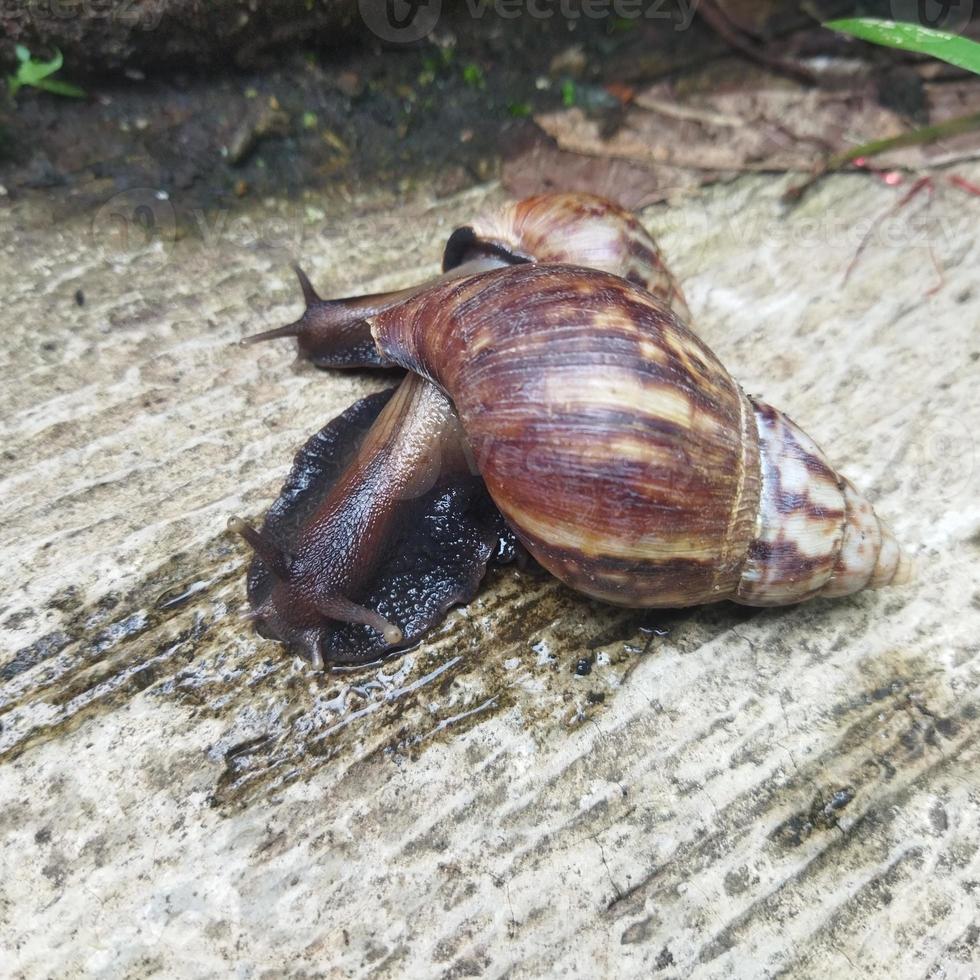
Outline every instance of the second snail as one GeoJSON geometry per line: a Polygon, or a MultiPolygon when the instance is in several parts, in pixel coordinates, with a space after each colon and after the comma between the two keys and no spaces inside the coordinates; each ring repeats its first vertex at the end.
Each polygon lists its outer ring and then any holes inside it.
{"type": "Polygon", "coordinates": [[[783,413],[744,393],[710,349],[687,326],[687,303],[654,242],[633,215],[603,199],[581,194],[550,194],[516,202],[454,231],[446,244],[440,278],[403,291],[332,301],[321,300],[300,272],[307,308],[297,323],[249,339],[296,338],[301,354],[321,367],[398,366],[409,372],[397,389],[364,398],[309,439],[260,531],[235,517],[229,522],[256,550],[248,575],[248,594],[258,631],[307,657],[313,665],[367,663],[419,641],[455,605],[472,599],[490,563],[511,560],[522,550],[573,589],[603,601],[631,607],[677,607],[724,600],[759,606],[781,605],[907,582],[911,564],[867,500],[835,470],[815,443],[783,413]]]}

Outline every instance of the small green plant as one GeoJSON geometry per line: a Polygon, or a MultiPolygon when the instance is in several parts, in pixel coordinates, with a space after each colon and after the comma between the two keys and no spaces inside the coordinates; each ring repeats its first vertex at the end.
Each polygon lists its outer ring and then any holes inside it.
{"type": "Polygon", "coordinates": [[[532,113],[532,107],[530,103],[526,102],[513,102],[508,105],[508,111],[511,117],[516,118],[528,118],[532,113]]]}
{"type": "Polygon", "coordinates": [[[563,105],[567,107],[575,106],[576,102],[576,87],[574,81],[567,79],[561,83],[561,96],[563,105]]]}
{"type": "Polygon", "coordinates": [[[433,54],[426,55],[422,61],[422,70],[419,75],[418,80],[420,85],[425,86],[431,85],[437,78],[445,76],[452,65],[455,57],[455,48],[448,46],[436,48],[433,54]]]}
{"type": "Polygon", "coordinates": [[[7,78],[8,89],[12,99],[24,85],[68,97],[81,98],[85,96],[84,90],[72,84],[52,77],[63,67],[63,55],[56,49],[53,59],[46,62],[33,58],[29,50],[24,45],[17,45],[15,49],[18,65],[15,73],[7,78]]]}
{"type": "Polygon", "coordinates": [[[423,58],[423,70],[434,75],[451,66],[455,57],[455,48],[448,46],[437,48],[434,54],[430,54],[423,58]]]}
{"type": "Polygon", "coordinates": [[[463,68],[462,77],[466,85],[472,88],[483,89],[486,83],[483,71],[476,63],[469,63],[463,68]]]}
{"type": "Polygon", "coordinates": [[[876,44],[928,55],[980,75],[980,43],[956,35],[910,23],[888,21],[871,18],[838,19],[825,23],[825,27],[876,44]]]}

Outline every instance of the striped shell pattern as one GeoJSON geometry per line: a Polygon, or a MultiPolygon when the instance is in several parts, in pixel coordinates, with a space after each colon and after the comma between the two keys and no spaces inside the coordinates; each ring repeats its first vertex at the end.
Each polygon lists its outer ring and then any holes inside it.
{"type": "MultiPolygon", "coordinates": [[[[815,443],[781,412],[746,396],[708,347],[655,296],[616,275],[593,268],[524,263],[472,278],[440,283],[370,320],[376,344],[390,360],[437,383],[454,404],[491,497],[529,551],[549,571],[578,591],[619,605],[673,607],[727,599],[751,605],[779,605],[899,583],[908,578],[910,564],[866,500],[833,469],[815,443]]],[[[503,242],[509,228],[532,219],[541,199],[532,199],[503,212],[504,227],[478,226],[481,235],[503,242]]],[[[684,303],[665,269],[658,291],[664,300],[684,303]]],[[[600,252],[603,232],[589,229],[600,252]]]]}
{"type": "Polygon", "coordinates": [[[582,193],[567,192],[538,195],[507,204],[480,216],[470,224],[454,230],[444,250],[443,267],[448,270],[457,266],[474,251],[492,251],[508,258],[544,264],[570,264],[613,273],[645,289],[662,300],[685,322],[691,320],[688,307],[679,284],[666,265],[655,242],[634,214],[605,199],[582,193]]]}

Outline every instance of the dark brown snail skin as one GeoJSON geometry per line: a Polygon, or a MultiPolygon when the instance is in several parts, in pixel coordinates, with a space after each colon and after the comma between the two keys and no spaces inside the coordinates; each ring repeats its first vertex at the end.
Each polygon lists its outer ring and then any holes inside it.
{"type": "Polygon", "coordinates": [[[655,246],[632,215],[585,195],[547,195],[516,204],[453,233],[446,248],[443,277],[398,293],[327,303],[307,293],[307,314],[280,335],[297,335],[302,352],[319,364],[401,366],[411,373],[383,407],[366,398],[320,432],[301,453],[261,532],[232,523],[255,547],[248,594],[261,632],[305,653],[314,664],[366,662],[424,635],[452,604],[472,597],[491,558],[513,556],[516,537],[541,565],[576,590],[605,601],[635,607],[675,607],[727,599],[751,605],[778,605],[900,582],[908,577],[909,564],[865,500],[831,466],[810,439],[779,411],[746,397],[711,351],[670,311],[687,309],[655,246]],[[569,250],[586,257],[592,267],[560,264],[569,250]],[[445,534],[426,534],[431,517],[445,534]]]}
{"type": "Polygon", "coordinates": [[[379,649],[416,642],[449,607],[472,596],[492,555],[507,555],[514,544],[464,453],[465,440],[451,405],[436,387],[411,374],[400,387],[362,399],[315,435],[297,455],[292,473],[259,533],[235,517],[228,527],[245,537],[257,552],[248,576],[248,594],[260,632],[304,653],[318,670],[327,661],[336,664],[376,659],[379,649]]]}

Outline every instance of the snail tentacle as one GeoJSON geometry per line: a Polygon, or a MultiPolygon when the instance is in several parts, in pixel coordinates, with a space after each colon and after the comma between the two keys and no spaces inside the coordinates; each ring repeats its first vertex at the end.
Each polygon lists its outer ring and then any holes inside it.
{"type": "Polygon", "coordinates": [[[367,296],[350,299],[326,300],[319,297],[305,273],[298,265],[293,265],[294,270],[299,280],[304,298],[305,307],[303,315],[297,320],[283,326],[251,335],[240,341],[244,345],[284,338],[296,338],[300,355],[321,367],[349,368],[389,366],[374,346],[365,316],[385,309],[384,297],[367,296]]]}
{"type": "Polygon", "coordinates": [[[328,619],[343,623],[363,624],[371,627],[383,636],[386,643],[390,646],[398,645],[404,637],[403,631],[378,613],[352,602],[344,596],[335,595],[318,598],[316,604],[319,611],[328,619]]]}
{"type": "Polygon", "coordinates": [[[392,367],[375,347],[366,318],[402,303],[438,282],[471,276],[499,267],[503,264],[495,259],[477,257],[447,271],[431,280],[399,290],[337,299],[324,300],[318,295],[306,274],[297,264],[292,265],[300,283],[305,305],[304,313],[299,319],[282,326],[247,336],[239,342],[245,346],[282,338],[296,338],[299,355],[319,367],[339,369],[392,367]]]}
{"type": "Polygon", "coordinates": [[[280,580],[288,580],[290,569],[290,561],[289,556],[260,532],[238,516],[233,516],[228,519],[227,524],[228,529],[243,538],[266,565],[271,573],[280,580]]]}

